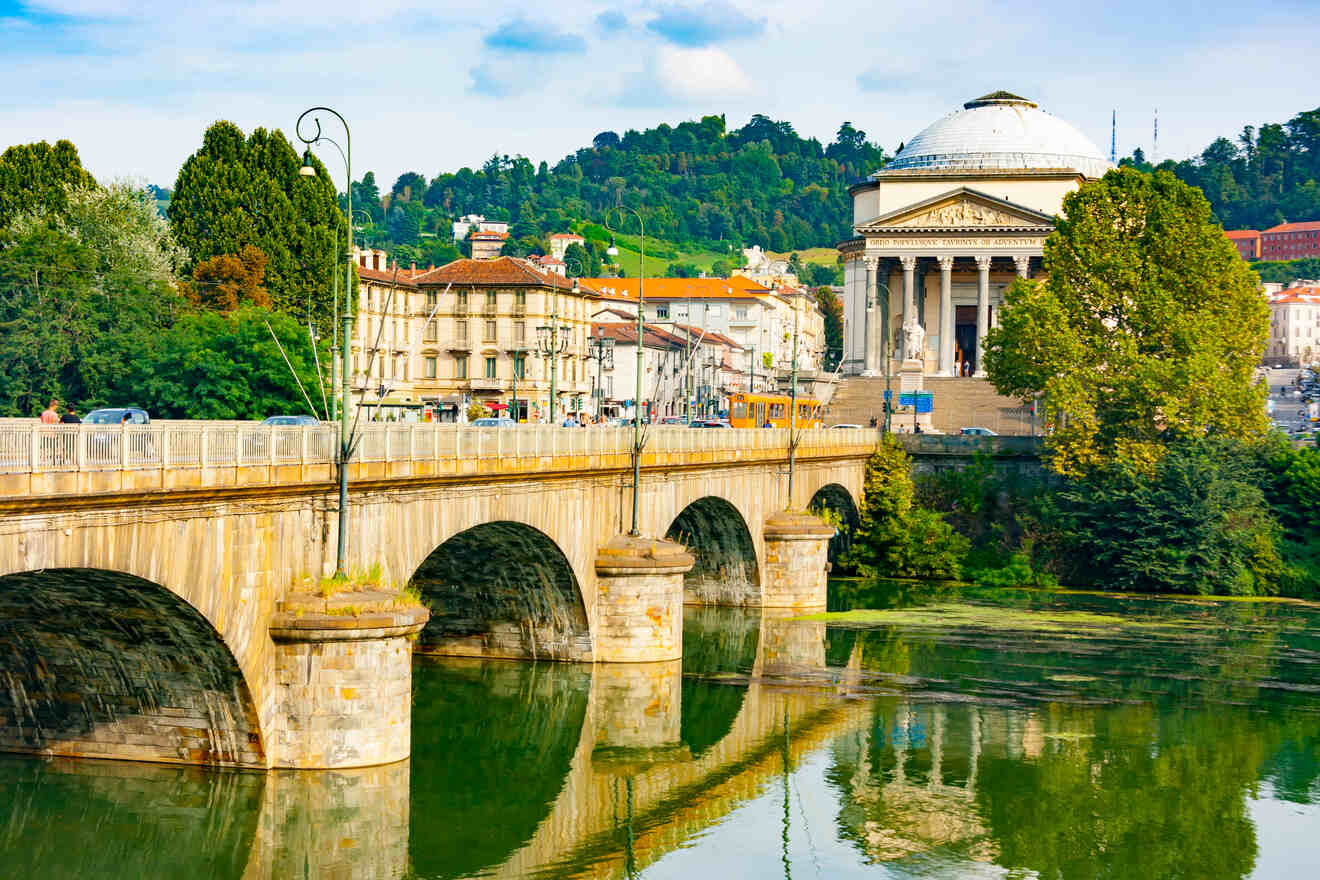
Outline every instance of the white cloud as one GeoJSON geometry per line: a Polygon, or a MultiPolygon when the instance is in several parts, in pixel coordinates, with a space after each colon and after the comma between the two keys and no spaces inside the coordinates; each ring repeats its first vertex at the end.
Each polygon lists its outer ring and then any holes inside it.
{"type": "Polygon", "coordinates": [[[658,51],[654,65],[655,78],[666,93],[674,98],[683,100],[728,98],[745,96],[753,92],[752,82],[733,58],[725,51],[716,47],[686,48],[667,46],[658,51]]]}

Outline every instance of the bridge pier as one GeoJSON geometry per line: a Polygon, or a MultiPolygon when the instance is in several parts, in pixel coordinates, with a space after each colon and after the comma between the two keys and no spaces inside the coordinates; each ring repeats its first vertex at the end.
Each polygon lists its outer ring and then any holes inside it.
{"type": "Polygon", "coordinates": [[[430,614],[423,607],[402,602],[398,594],[352,591],[325,598],[311,593],[291,594],[271,621],[270,636],[276,644],[275,665],[277,728],[270,740],[274,767],[281,768],[334,769],[384,765],[410,757],[412,689],[411,673],[412,641],[408,638],[421,630],[430,614]]]}
{"type": "Polygon", "coordinates": [[[834,537],[835,529],[811,514],[782,511],[771,516],[764,525],[765,563],[762,578],[763,606],[769,608],[822,609],[826,606],[829,541],[834,537]]]}
{"type": "Polygon", "coordinates": [[[595,562],[597,585],[594,660],[598,662],[651,662],[680,660],[682,656],[683,576],[694,565],[694,558],[679,545],[662,539],[617,535],[599,549],[595,562]]]}
{"type": "Polygon", "coordinates": [[[657,764],[690,759],[690,753],[682,742],[682,660],[640,664],[607,664],[596,666],[593,677],[596,729],[591,761],[594,767],[626,775],[640,772],[657,764]]]}

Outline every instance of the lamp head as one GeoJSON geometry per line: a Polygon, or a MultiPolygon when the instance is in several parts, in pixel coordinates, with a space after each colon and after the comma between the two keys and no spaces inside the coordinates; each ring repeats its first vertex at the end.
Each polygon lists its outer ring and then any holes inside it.
{"type": "Polygon", "coordinates": [[[303,162],[299,170],[300,176],[311,177],[316,176],[316,171],[312,163],[312,155],[309,148],[304,150],[303,158],[303,162]]]}
{"type": "Polygon", "coordinates": [[[605,253],[609,256],[614,257],[618,256],[619,250],[616,245],[614,236],[611,233],[610,243],[605,253]]]}

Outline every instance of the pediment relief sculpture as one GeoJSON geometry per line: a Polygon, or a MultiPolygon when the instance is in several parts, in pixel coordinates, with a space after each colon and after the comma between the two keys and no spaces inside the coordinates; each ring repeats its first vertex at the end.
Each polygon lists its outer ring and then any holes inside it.
{"type": "Polygon", "coordinates": [[[962,200],[952,203],[938,206],[919,213],[889,221],[883,225],[895,227],[993,227],[1034,225],[1042,225],[1039,220],[1007,212],[991,206],[969,200],[962,200]]]}

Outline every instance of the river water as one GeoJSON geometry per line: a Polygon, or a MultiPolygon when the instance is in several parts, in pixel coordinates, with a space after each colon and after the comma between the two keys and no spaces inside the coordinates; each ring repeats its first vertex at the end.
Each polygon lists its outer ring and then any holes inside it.
{"type": "Polygon", "coordinates": [[[1180,601],[1059,593],[926,593],[842,583],[831,589],[846,604],[885,608],[810,621],[709,607],[686,610],[683,663],[624,666],[418,660],[414,673],[413,756],[405,763],[353,772],[249,773],[105,762],[0,757],[0,874],[7,877],[145,878],[628,877],[658,878],[823,877],[1295,878],[1320,876],[1320,608],[1298,604],[1180,601]]]}

